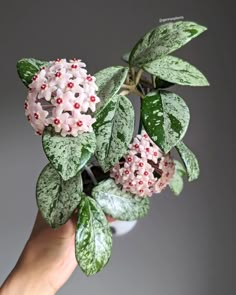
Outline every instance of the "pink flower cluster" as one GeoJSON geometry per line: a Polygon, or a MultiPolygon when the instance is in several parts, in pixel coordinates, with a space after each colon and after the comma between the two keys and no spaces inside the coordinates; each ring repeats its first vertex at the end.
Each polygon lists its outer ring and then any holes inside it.
{"type": "Polygon", "coordinates": [[[40,71],[34,76],[32,82],[29,86],[29,92],[25,104],[25,113],[32,126],[35,130],[36,134],[41,135],[45,127],[51,124],[57,132],[63,136],[70,135],[76,136],[84,132],[88,132],[92,131],[92,125],[96,120],[89,114],[85,114],[89,111],[94,112],[96,108],[96,105],[100,100],[96,93],[98,88],[95,82],[95,77],[87,74],[87,70],[83,67],[87,66],[80,60],[75,59],[68,61],[65,59],[57,59],[57,60],[50,62],[48,66],[42,67],[40,71]]]}
{"type": "Polygon", "coordinates": [[[128,152],[119,163],[115,164],[111,170],[110,174],[115,180],[116,184],[121,184],[124,191],[128,191],[141,197],[150,196],[154,193],[160,193],[168,184],[174,175],[175,169],[174,161],[169,154],[163,155],[162,151],[157,146],[150,138],[144,130],[141,134],[136,136],[133,142],[129,147],[129,151],[128,152]]]}

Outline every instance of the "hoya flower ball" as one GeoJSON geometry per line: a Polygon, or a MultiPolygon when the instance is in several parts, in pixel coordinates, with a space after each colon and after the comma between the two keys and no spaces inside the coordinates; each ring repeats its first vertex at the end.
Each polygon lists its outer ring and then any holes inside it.
{"type": "Polygon", "coordinates": [[[42,67],[40,71],[34,76],[32,82],[29,86],[29,92],[25,104],[25,113],[31,125],[34,129],[36,134],[42,135],[45,126],[52,125],[57,133],[59,133],[63,136],[69,135],[76,136],[82,133],[92,131],[92,124],[96,121],[91,115],[96,109],[96,105],[100,100],[96,93],[98,88],[95,82],[96,78],[88,74],[87,75],[86,65],[80,60],[75,59],[68,61],[65,59],[59,59],[50,62],[47,66],[42,67]]]}
{"type": "Polygon", "coordinates": [[[140,134],[135,137],[133,143],[129,147],[128,153],[123,158],[120,162],[114,165],[111,170],[110,176],[115,179],[116,184],[121,184],[124,191],[128,191],[138,196],[143,197],[150,196],[155,193],[159,193],[168,185],[174,174],[175,170],[175,165],[173,160],[169,154],[164,155],[158,147],[150,138],[144,130],[140,134]]]}

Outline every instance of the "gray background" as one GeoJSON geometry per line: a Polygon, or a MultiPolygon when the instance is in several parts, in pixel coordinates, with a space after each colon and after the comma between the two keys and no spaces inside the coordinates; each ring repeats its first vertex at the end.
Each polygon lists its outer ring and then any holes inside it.
{"type": "Polygon", "coordinates": [[[176,92],[184,97],[189,105],[192,113],[191,123],[184,141],[197,153],[201,167],[201,176],[198,182],[187,184],[181,197],[176,198],[167,190],[159,196],[153,196],[150,215],[139,221],[135,229],[128,235],[115,239],[111,261],[107,267],[98,275],[88,279],[78,268],[59,294],[109,294],[212,295],[233,294],[233,212],[233,138],[232,134],[234,98],[233,91],[235,80],[232,69],[235,37],[232,30],[235,23],[233,1],[216,2],[212,0],[173,1],[101,1],[26,1],[0,0],[0,57],[1,61],[0,74],[1,95],[0,124],[0,245],[0,282],[2,282],[14,265],[31,230],[37,210],[34,193],[37,177],[47,161],[42,149],[40,137],[35,136],[24,115],[23,107],[26,91],[17,76],[15,66],[17,60],[23,57],[33,57],[50,60],[60,57],[81,57],[87,64],[90,74],[109,65],[121,64],[120,55],[130,49],[141,35],[159,24],[159,18],[182,16],[187,20],[192,20],[208,27],[208,31],[174,54],[194,63],[209,79],[211,87],[195,88],[175,87],[176,92]]]}

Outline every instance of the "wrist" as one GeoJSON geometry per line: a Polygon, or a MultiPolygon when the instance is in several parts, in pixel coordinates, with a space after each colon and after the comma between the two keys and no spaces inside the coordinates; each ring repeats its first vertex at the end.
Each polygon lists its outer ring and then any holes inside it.
{"type": "Polygon", "coordinates": [[[35,271],[34,268],[31,268],[31,271],[28,271],[27,268],[20,267],[17,265],[8,277],[0,289],[0,295],[13,295],[17,294],[26,295],[52,295],[56,294],[56,293],[48,283],[48,282],[44,280],[42,276],[35,271]]]}

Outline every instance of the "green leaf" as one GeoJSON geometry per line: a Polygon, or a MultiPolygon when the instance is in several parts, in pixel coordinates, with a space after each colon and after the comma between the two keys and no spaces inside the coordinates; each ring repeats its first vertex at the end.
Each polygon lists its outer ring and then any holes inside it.
{"type": "Polygon", "coordinates": [[[165,56],[155,60],[143,66],[144,70],[153,75],[157,76],[166,81],[177,84],[181,85],[196,86],[208,86],[209,84],[205,76],[196,68],[192,65],[185,61],[179,58],[172,56],[165,56]]]}
{"type": "Polygon", "coordinates": [[[135,46],[131,52],[129,60],[129,64],[132,66],[141,66],[147,63],[151,62],[172,52],[180,48],[199,35],[204,32],[207,28],[196,23],[187,21],[179,21],[177,22],[172,22],[166,23],[155,28],[149,32],[140,39],[135,46]]]}
{"type": "Polygon", "coordinates": [[[96,202],[96,201],[89,197],[84,197],[81,202],[79,207],[79,211],[78,220],[76,231],[76,238],[75,242],[76,248],[76,258],[80,267],[85,274],[89,276],[94,274],[100,271],[108,262],[111,255],[112,243],[112,234],[108,223],[105,215],[100,207],[96,202]]]}
{"type": "Polygon", "coordinates": [[[169,92],[165,90],[161,90],[157,92],[152,92],[145,96],[142,101],[141,112],[141,116],[144,127],[149,135],[156,144],[166,153],[167,153],[182,139],[185,134],[188,127],[190,116],[189,110],[186,104],[182,98],[176,94],[169,92]]]}
{"type": "Polygon", "coordinates": [[[67,181],[63,181],[62,179],[53,166],[49,163],[44,168],[39,176],[36,187],[36,198],[38,207],[47,223],[52,227],[56,228],[66,223],[70,218],[72,214],[77,207],[81,199],[81,195],[83,187],[81,175],[79,174],[67,181]]]}
{"type": "Polygon", "coordinates": [[[196,180],[199,176],[200,172],[198,160],[197,159],[193,152],[181,141],[176,145],[176,148],[185,165],[188,176],[188,180],[191,181],[196,180]]]}
{"type": "Polygon", "coordinates": [[[128,67],[117,66],[113,66],[104,69],[100,71],[94,75],[96,79],[96,83],[99,89],[98,90],[97,95],[100,99],[101,100],[97,105],[95,114],[97,114],[101,111],[108,101],[110,99],[119,91],[125,80],[129,69],[128,67]]]}
{"type": "Polygon", "coordinates": [[[20,78],[25,85],[25,86],[29,87],[28,86],[32,81],[33,77],[41,68],[42,67],[48,65],[48,62],[46,61],[42,61],[32,58],[23,58],[17,62],[17,71],[20,78]]]}
{"type": "Polygon", "coordinates": [[[170,183],[169,182],[169,186],[173,193],[177,196],[182,192],[184,184],[183,177],[185,174],[186,176],[186,171],[184,167],[179,161],[175,160],[175,172],[173,177],[170,183]]]}
{"type": "Polygon", "coordinates": [[[129,62],[130,53],[132,52],[128,52],[126,53],[122,56],[122,60],[127,63],[129,62]]]}
{"type": "Polygon", "coordinates": [[[88,132],[81,134],[76,137],[70,136],[63,137],[57,133],[50,126],[45,129],[42,138],[43,148],[45,153],[47,157],[51,163],[61,176],[62,176],[63,180],[67,180],[73,177],[82,169],[96,149],[96,138],[94,132],[88,132]]]}
{"type": "Polygon", "coordinates": [[[127,192],[122,191],[120,187],[117,185],[113,179],[109,178],[109,179],[102,181],[96,186],[93,188],[92,195],[93,197],[98,203],[102,208],[105,213],[111,216],[116,219],[126,221],[132,220],[136,220],[144,216],[148,213],[149,207],[149,197],[139,197],[127,192]]]}
{"type": "Polygon", "coordinates": [[[107,103],[104,107],[102,111],[96,116],[96,121],[93,125],[94,130],[96,134],[97,142],[97,146],[95,155],[98,161],[104,172],[107,172],[114,164],[118,162],[121,157],[127,152],[128,146],[132,138],[133,133],[134,129],[134,110],[132,104],[128,98],[124,96],[120,95],[114,95],[107,103]]]}

